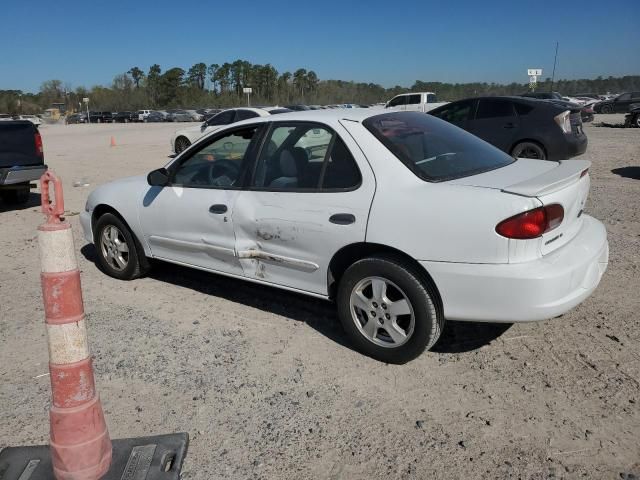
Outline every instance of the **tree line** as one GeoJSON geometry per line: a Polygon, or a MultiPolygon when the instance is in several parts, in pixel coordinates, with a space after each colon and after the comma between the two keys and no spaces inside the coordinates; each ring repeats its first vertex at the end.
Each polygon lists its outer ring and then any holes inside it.
{"type": "MultiPolygon", "coordinates": [[[[396,94],[412,91],[434,91],[441,100],[451,101],[469,97],[487,95],[516,95],[528,90],[528,84],[514,82],[506,84],[480,82],[458,83],[429,82],[418,80],[410,87],[396,86],[387,89],[378,84],[337,80],[320,80],[314,71],[300,68],[292,72],[280,72],[270,64],[253,64],[245,60],[237,60],[231,63],[214,64],[197,63],[186,70],[176,66],[163,71],[160,65],[152,64],[146,72],[137,66],[115,76],[110,86],[76,87],[58,80],[47,80],[42,84],[38,93],[26,93],[19,90],[0,90],[0,113],[39,113],[55,103],[64,104],[68,110],[79,110],[85,97],[90,99],[89,109],[118,111],[144,109],[233,107],[247,104],[242,88],[252,87],[251,105],[285,105],[294,103],[317,104],[338,104],[345,103],[368,104],[387,101],[396,94]]],[[[553,83],[549,77],[537,85],[536,91],[558,91],[566,95],[581,93],[618,93],[626,91],[640,91],[640,75],[631,76],[570,80],[559,80],[553,83]]]]}

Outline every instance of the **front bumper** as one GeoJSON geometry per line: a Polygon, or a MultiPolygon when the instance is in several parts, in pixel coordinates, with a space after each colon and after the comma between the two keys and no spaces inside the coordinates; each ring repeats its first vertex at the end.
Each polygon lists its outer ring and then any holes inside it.
{"type": "Polygon", "coordinates": [[[8,168],[4,168],[0,169],[0,185],[10,185],[29,182],[37,180],[47,171],[47,165],[37,165],[35,166],[19,166],[8,168]]]}
{"type": "Polygon", "coordinates": [[[584,215],[582,229],[569,243],[537,260],[516,264],[471,264],[424,261],[420,262],[433,278],[442,298],[445,318],[455,320],[510,323],[542,320],[562,315],[582,302],[594,291],[607,267],[609,251],[605,228],[602,223],[588,215],[584,215]]]}

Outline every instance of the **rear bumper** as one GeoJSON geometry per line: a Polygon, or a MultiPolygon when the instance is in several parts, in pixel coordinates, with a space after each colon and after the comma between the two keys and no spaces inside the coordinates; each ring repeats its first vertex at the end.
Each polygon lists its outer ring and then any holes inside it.
{"type": "Polygon", "coordinates": [[[17,166],[9,168],[0,168],[0,185],[10,185],[29,182],[37,180],[47,171],[47,165],[37,165],[35,166],[17,166]]]}
{"type": "Polygon", "coordinates": [[[588,141],[587,137],[584,133],[577,136],[574,134],[567,135],[567,156],[564,158],[569,158],[583,154],[587,150],[588,141]]]}
{"type": "Polygon", "coordinates": [[[582,229],[569,243],[538,260],[516,264],[468,264],[424,261],[420,262],[432,277],[442,297],[445,317],[450,320],[456,320],[511,323],[542,320],[562,315],[582,302],[594,291],[607,267],[609,250],[604,225],[594,218],[584,215],[582,229]]]}

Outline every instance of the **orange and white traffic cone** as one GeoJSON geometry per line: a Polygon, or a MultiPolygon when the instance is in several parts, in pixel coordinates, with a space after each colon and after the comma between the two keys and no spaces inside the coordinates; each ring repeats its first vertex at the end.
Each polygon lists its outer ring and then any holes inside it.
{"type": "Polygon", "coordinates": [[[91,357],[89,351],[79,272],[73,242],[71,225],[63,220],[64,207],[61,181],[49,170],[41,178],[42,211],[48,216],[46,222],[37,229],[41,256],[41,278],[49,352],[49,365],[52,393],[52,404],[50,410],[50,444],[54,475],[57,480],[97,480],[109,471],[112,455],[112,447],[100,400],[96,391],[91,357]],[[49,185],[54,184],[55,203],[51,203],[49,196],[49,185]]]}

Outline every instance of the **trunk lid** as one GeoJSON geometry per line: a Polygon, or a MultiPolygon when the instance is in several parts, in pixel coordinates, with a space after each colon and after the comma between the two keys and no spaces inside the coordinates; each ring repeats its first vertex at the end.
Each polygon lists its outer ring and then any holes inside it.
{"type": "MultiPolygon", "coordinates": [[[[556,162],[524,159],[520,159],[512,164],[497,170],[473,176],[455,180],[449,183],[476,187],[497,189],[507,194],[536,198],[544,205],[561,204],[564,210],[564,217],[560,225],[535,240],[513,240],[517,245],[526,242],[537,242],[539,254],[544,255],[568,243],[578,232],[582,224],[582,211],[586,202],[590,185],[589,174],[582,174],[590,167],[591,162],[583,160],[567,160],[556,162]]],[[[514,253],[519,257],[517,253],[524,250],[514,248],[514,253]]]]}

